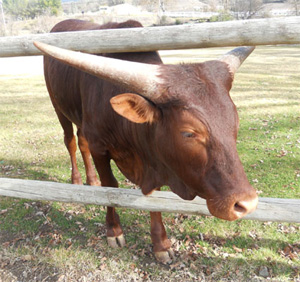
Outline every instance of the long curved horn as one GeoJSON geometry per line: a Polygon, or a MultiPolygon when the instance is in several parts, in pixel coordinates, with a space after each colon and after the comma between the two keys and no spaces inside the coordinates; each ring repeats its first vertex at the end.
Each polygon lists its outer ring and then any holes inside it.
{"type": "Polygon", "coordinates": [[[50,56],[62,62],[70,65],[80,70],[125,87],[142,95],[150,99],[159,96],[157,89],[160,82],[161,82],[159,77],[160,69],[159,65],[154,65],[134,62],[121,60],[78,52],[68,50],[46,44],[39,42],[34,42],[34,45],[46,55],[50,56]]]}
{"type": "Polygon", "coordinates": [[[234,75],[235,73],[248,56],[250,55],[255,48],[255,46],[243,46],[245,47],[240,47],[236,48],[219,58],[219,60],[224,62],[228,64],[230,72],[234,75]]]}

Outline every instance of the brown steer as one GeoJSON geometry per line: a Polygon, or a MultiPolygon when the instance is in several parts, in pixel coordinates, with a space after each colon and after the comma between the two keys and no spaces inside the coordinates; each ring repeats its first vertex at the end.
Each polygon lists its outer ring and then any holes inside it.
{"type": "MultiPolygon", "coordinates": [[[[76,164],[75,152],[76,146],[72,123],[78,127],[79,146],[85,163],[88,185],[99,185],[90,160],[90,151],[103,186],[117,187],[118,184],[111,170],[110,160],[113,159],[123,174],[130,180],[141,187],[142,192],[146,195],[166,184],[175,193],[188,201],[197,196],[204,198],[212,215],[227,220],[239,219],[255,209],[257,204],[257,193],[249,183],[237,153],[236,142],[239,123],[237,111],[229,95],[233,80],[234,73],[255,47],[240,47],[230,52],[219,59],[196,64],[164,65],[157,52],[106,54],[91,55],[65,50],[36,42],[35,45],[46,55],[44,61],[45,79],[51,99],[65,134],[65,143],[70,153],[72,165],[72,183],[82,183],[76,164]]],[[[151,212],[151,236],[156,257],[163,262],[169,262],[172,256],[171,245],[167,237],[160,212],[151,212]]],[[[133,21],[122,23],[110,23],[102,26],[92,23],[76,20],[69,20],[58,23],[51,32],[57,32],[132,27],[141,27],[140,23],[133,21]]],[[[118,215],[113,207],[108,207],[106,220],[108,242],[110,246],[124,246],[125,242],[118,215]]]]}

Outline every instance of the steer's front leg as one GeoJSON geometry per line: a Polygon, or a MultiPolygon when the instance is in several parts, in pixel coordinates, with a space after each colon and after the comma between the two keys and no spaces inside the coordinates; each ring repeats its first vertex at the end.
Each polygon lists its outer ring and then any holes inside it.
{"type": "Polygon", "coordinates": [[[113,207],[107,207],[106,223],[107,227],[107,241],[109,246],[114,248],[119,247],[124,247],[126,243],[120,223],[119,217],[117,213],[113,207]]]}
{"type": "MultiPolygon", "coordinates": [[[[125,240],[121,226],[119,217],[114,207],[107,207],[106,223],[107,229],[107,241],[109,246],[114,248],[117,247],[124,247],[126,244],[125,240]]],[[[118,187],[118,183],[113,174],[110,165],[110,158],[106,155],[96,154],[93,149],[93,146],[91,146],[91,153],[94,160],[95,165],[99,175],[101,183],[101,186],[108,187],[118,187]]]]}
{"type": "Polygon", "coordinates": [[[153,245],[153,249],[156,259],[160,262],[165,263],[163,264],[171,263],[174,256],[173,250],[171,248],[171,243],[167,236],[164,226],[162,221],[161,212],[150,212],[151,220],[151,237],[153,245]]]}

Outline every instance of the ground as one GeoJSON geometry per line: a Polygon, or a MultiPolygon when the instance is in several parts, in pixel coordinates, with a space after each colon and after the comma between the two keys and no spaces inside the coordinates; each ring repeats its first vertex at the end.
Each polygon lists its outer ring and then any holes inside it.
{"type": "MultiPolygon", "coordinates": [[[[121,250],[111,250],[105,242],[104,208],[86,205],[66,204],[13,199],[0,197],[0,281],[192,281],[300,281],[300,224],[261,222],[247,220],[228,222],[208,217],[191,216],[180,214],[164,214],[164,221],[175,252],[175,259],[171,265],[162,265],[154,260],[149,233],[149,216],[147,212],[119,209],[128,246],[121,250]]],[[[238,149],[250,182],[264,197],[300,198],[299,137],[299,81],[297,72],[300,68],[299,47],[259,47],[247,60],[237,74],[232,96],[237,105],[241,123],[238,144],[238,149]]],[[[0,96],[1,131],[0,136],[0,176],[63,182],[70,182],[69,160],[63,144],[62,133],[47,95],[42,75],[42,57],[28,58],[1,59],[0,96]]],[[[199,61],[217,57],[224,52],[224,48],[193,51],[162,51],[164,62],[199,61]]],[[[122,187],[129,184],[115,171],[122,187]]]]}

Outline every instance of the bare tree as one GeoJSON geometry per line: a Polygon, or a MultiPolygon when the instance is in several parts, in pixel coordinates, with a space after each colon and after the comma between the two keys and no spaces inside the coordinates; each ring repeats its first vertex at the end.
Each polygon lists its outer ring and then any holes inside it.
{"type": "Polygon", "coordinates": [[[289,0],[288,2],[294,6],[295,14],[296,16],[300,15],[300,0],[289,0]]]}
{"type": "Polygon", "coordinates": [[[263,4],[263,0],[247,0],[249,1],[241,0],[231,0],[230,7],[231,11],[233,11],[237,19],[247,19],[251,18],[258,13],[261,9],[263,4]]]}
{"type": "Polygon", "coordinates": [[[210,6],[211,11],[216,11],[219,9],[217,8],[219,3],[218,0],[210,0],[206,3],[210,6]]]}
{"type": "Polygon", "coordinates": [[[124,0],[108,0],[108,5],[111,6],[122,4],[126,3],[125,2],[124,0]]]}
{"type": "Polygon", "coordinates": [[[3,33],[5,36],[6,32],[6,25],[4,13],[2,0],[0,0],[0,9],[2,22],[2,26],[1,30],[3,30],[3,33]]]}

